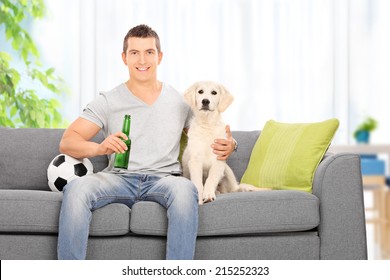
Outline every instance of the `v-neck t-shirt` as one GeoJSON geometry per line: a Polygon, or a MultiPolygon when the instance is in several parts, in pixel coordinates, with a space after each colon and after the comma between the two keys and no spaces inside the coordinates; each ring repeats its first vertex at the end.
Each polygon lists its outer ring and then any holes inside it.
{"type": "MultiPolygon", "coordinates": [[[[101,93],[90,103],[86,107],[82,113],[81,117],[90,121],[101,127],[105,137],[122,130],[124,116],[127,114],[131,115],[131,126],[130,130],[131,148],[128,168],[125,172],[148,174],[154,174],[159,173],[164,174],[181,173],[181,168],[178,159],[180,148],[180,141],[183,128],[188,128],[192,114],[190,108],[184,101],[183,97],[171,86],[163,83],[161,93],[153,104],[149,105],[134,95],[123,83],[116,87],[110,91],[101,93]]],[[[112,171],[115,154],[110,155],[110,164],[104,171],[112,171]]]]}

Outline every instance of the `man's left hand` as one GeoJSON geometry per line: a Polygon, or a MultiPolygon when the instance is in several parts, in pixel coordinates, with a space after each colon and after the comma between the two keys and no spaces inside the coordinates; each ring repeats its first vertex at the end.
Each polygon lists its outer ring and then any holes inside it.
{"type": "Polygon", "coordinates": [[[214,153],[219,156],[216,158],[219,160],[227,160],[227,159],[231,154],[234,150],[235,146],[235,143],[232,136],[229,125],[226,126],[226,131],[227,139],[215,139],[214,144],[211,145],[212,148],[214,153]]]}

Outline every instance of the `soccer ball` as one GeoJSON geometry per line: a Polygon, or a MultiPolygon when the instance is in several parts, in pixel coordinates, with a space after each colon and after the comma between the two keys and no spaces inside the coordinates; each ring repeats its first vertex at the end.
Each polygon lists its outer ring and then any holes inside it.
{"type": "Polygon", "coordinates": [[[61,192],[67,183],[77,178],[93,173],[93,166],[90,160],[86,158],[81,160],[72,157],[64,154],[59,154],[52,160],[47,170],[48,184],[52,191],[61,192]]]}

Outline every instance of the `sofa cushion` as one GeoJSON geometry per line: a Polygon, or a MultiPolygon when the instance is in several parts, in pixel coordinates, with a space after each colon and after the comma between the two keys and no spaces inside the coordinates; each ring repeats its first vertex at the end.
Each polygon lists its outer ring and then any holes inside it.
{"type": "MultiPolygon", "coordinates": [[[[64,131],[63,129],[44,129],[22,128],[18,129],[12,128],[0,128],[0,145],[1,149],[0,164],[0,189],[19,189],[42,190],[50,190],[47,179],[47,168],[55,156],[59,154],[59,144],[64,131]]],[[[94,173],[103,169],[108,165],[108,160],[106,156],[100,156],[90,159],[94,167],[94,173]]],[[[103,135],[100,133],[92,140],[99,143],[103,140],[103,135]]]]}
{"type": "MultiPolygon", "coordinates": [[[[58,221],[62,198],[62,193],[58,192],[44,191],[18,190],[0,190],[0,232],[27,233],[37,233],[54,234],[58,233],[58,221]]],[[[126,206],[122,204],[112,204],[93,212],[90,230],[90,236],[111,236],[124,235],[129,232],[130,214],[130,209],[126,206]]]]}
{"type": "MultiPolygon", "coordinates": [[[[311,194],[305,192],[280,190],[281,191],[272,191],[232,193],[218,195],[216,200],[210,203],[207,203],[199,207],[199,227],[198,236],[207,236],[268,233],[302,231],[311,230],[317,227],[320,221],[319,214],[319,202],[318,198],[311,194]]],[[[162,236],[165,236],[167,231],[167,217],[165,208],[154,202],[138,202],[132,208],[132,216],[130,224],[131,231],[138,234],[162,236]]]]}
{"type": "Polygon", "coordinates": [[[253,149],[248,166],[240,182],[260,187],[289,190],[299,190],[308,192],[312,192],[312,184],[315,171],[331,142],[339,124],[338,119],[330,119],[322,122],[312,123],[282,123],[271,120],[267,122],[253,149]]]}

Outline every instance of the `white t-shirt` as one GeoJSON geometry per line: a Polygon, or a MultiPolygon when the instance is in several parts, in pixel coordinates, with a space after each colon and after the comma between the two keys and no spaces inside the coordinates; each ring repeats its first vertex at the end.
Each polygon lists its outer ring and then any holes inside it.
{"type": "MultiPolygon", "coordinates": [[[[138,98],[127,88],[125,84],[121,84],[108,92],[101,93],[97,98],[87,105],[80,116],[98,125],[103,130],[105,137],[122,130],[123,121],[126,114],[131,115],[131,126],[130,130],[131,148],[128,168],[127,172],[136,173],[144,173],[148,174],[155,173],[168,174],[181,172],[180,164],[178,161],[178,157],[180,150],[180,141],[183,128],[189,127],[190,118],[192,116],[190,107],[185,103],[183,97],[172,87],[163,83],[162,90],[158,98],[152,105],[148,105],[138,98]]],[[[110,165],[104,170],[109,171],[113,170],[113,165],[115,154],[112,154],[110,158],[110,165]]]]}

